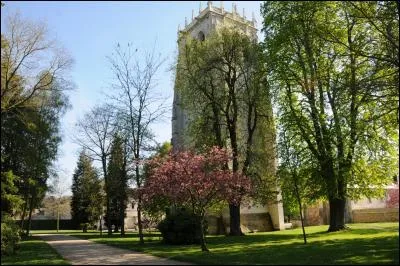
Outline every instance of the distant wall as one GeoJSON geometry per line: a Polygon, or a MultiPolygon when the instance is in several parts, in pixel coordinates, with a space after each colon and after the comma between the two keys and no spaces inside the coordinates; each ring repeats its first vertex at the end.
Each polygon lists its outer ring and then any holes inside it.
{"type": "Polygon", "coordinates": [[[399,209],[397,208],[378,208],[374,209],[360,209],[354,210],[352,211],[352,215],[353,223],[358,223],[379,222],[394,222],[399,221],[399,209]]]}
{"type": "MultiPolygon", "coordinates": [[[[57,220],[53,219],[51,220],[31,220],[31,230],[56,230],[57,228],[57,220]]],[[[59,220],[59,229],[62,230],[72,230],[77,229],[74,224],[72,220],[68,219],[70,220],[59,220]]],[[[28,225],[28,221],[24,220],[24,230],[26,230],[28,225]]],[[[20,220],[15,220],[18,226],[19,224],[20,226],[20,220]]]]}

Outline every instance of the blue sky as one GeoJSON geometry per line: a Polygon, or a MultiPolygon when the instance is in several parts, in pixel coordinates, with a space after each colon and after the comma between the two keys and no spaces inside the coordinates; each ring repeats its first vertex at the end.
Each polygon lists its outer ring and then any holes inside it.
{"type": "MultiPolygon", "coordinates": [[[[146,49],[153,46],[155,41],[158,50],[167,60],[159,74],[158,91],[165,96],[170,96],[168,101],[172,106],[173,88],[173,74],[168,69],[176,56],[178,23],[183,28],[186,16],[190,24],[193,9],[196,17],[199,11],[200,1],[170,1],[122,2],[110,1],[98,2],[94,1],[87,2],[25,1],[14,2],[4,1],[5,6],[1,8],[2,25],[0,29],[3,33],[4,20],[7,15],[19,11],[24,18],[46,22],[50,31],[50,36],[55,37],[68,51],[75,61],[71,74],[72,79],[76,86],[75,90],[67,92],[72,107],[62,118],[62,125],[63,141],[60,147],[59,157],[56,165],[61,169],[60,173],[65,186],[69,187],[72,182],[72,176],[76,163],[79,147],[71,141],[70,135],[73,134],[73,128],[75,123],[85,112],[98,103],[105,102],[104,92],[107,92],[111,74],[106,56],[110,55],[116,43],[126,44],[130,42],[140,49],[146,49]]],[[[235,1],[239,14],[245,8],[246,17],[250,18],[253,11],[260,30],[261,26],[260,7],[261,2],[255,1],[235,1]]],[[[153,127],[158,142],[169,141],[171,137],[171,114],[167,114],[167,118],[153,127]]],[[[224,10],[232,11],[232,1],[224,1],[224,10]]],[[[207,6],[207,1],[201,1],[202,9],[207,6]]],[[[213,5],[220,7],[220,1],[214,1],[213,5]]]]}

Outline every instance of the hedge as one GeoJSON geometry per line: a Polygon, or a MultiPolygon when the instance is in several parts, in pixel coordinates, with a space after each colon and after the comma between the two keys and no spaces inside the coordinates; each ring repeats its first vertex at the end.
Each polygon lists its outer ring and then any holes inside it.
{"type": "MultiPolygon", "coordinates": [[[[56,230],[57,228],[57,221],[58,220],[55,219],[51,220],[31,220],[31,230],[56,230]]],[[[71,219],[65,220],[61,220],[60,218],[59,223],[59,229],[62,230],[71,230],[78,229],[75,225],[71,219]]],[[[28,221],[26,219],[24,222],[24,230],[26,230],[28,225],[28,221]]],[[[17,225],[20,225],[20,220],[16,220],[17,225]]]]}

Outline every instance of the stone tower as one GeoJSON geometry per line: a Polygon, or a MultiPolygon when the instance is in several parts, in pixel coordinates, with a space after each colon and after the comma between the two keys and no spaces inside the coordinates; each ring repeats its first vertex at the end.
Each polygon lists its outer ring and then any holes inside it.
{"type": "MultiPolygon", "coordinates": [[[[198,16],[194,16],[194,11],[192,11],[192,18],[189,24],[185,17],[185,25],[182,30],[178,28],[178,51],[180,51],[182,46],[185,42],[185,37],[188,36],[201,40],[205,40],[209,34],[221,27],[232,27],[246,34],[252,39],[257,41],[257,33],[256,22],[253,14],[251,20],[246,19],[244,8],[241,15],[238,11],[235,3],[232,4],[232,12],[224,10],[223,1],[220,2],[220,7],[213,6],[211,1],[208,1],[207,6],[203,10],[200,3],[198,16]]],[[[265,206],[252,206],[250,209],[246,207],[241,209],[241,221],[244,225],[244,229],[263,231],[272,230],[284,230],[283,212],[282,203],[276,203],[265,206]],[[266,222],[262,219],[266,219],[268,212],[272,220],[270,225],[266,225],[266,222]]],[[[172,137],[171,141],[174,151],[184,149],[191,140],[185,136],[185,130],[187,129],[189,116],[187,111],[182,109],[179,95],[175,89],[174,94],[172,124],[172,137]]],[[[225,211],[224,218],[229,217],[229,212],[225,211]]],[[[280,194],[276,200],[280,201],[280,194]]],[[[212,222],[208,226],[213,227],[212,222]]]]}

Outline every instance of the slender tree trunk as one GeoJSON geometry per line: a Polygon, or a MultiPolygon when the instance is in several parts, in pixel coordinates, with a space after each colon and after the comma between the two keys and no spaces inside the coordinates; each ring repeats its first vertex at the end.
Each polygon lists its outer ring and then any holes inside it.
{"type": "MultiPolygon", "coordinates": [[[[234,236],[239,236],[243,235],[240,225],[240,205],[235,205],[231,204],[229,205],[230,215],[230,231],[229,235],[234,236]]],[[[231,140],[231,144],[233,152],[233,172],[237,174],[239,166],[238,159],[238,151],[236,135],[236,129],[234,126],[230,126],[229,129],[230,136],[231,140]]]]}
{"type": "Polygon", "coordinates": [[[20,223],[21,230],[23,230],[25,217],[26,215],[26,211],[28,204],[28,199],[29,199],[27,195],[24,200],[24,206],[23,208],[22,215],[20,223]]]}
{"type": "Polygon", "coordinates": [[[296,176],[293,176],[295,180],[294,179],[295,188],[295,192],[299,207],[301,221],[302,229],[303,234],[304,244],[307,244],[306,235],[304,225],[304,221],[302,209],[302,204],[300,195],[296,179],[296,176]]]}
{"type": "Polygon", "coordinates": [[[60,217],[59,204],[57,207],[57,232],[59,232],[59,223],[60,217]]]}
{"type": "Polygon", "coordinates": [[[121,236],[125,236],[125,227],[124,229],[125,224],[124,220],[125,216],[124,213],[125,215],[125,207],[126,207],[124,203],[123,204],[124,200],[125,199],[122,199],[121,204],[120,212],[119,217],[120,218],[121,230],[120,232],[121,236]]]}
{"type": "Polygon", "coordinates": [[[142,201],[141,200],[141,196],[139,196],[138,201],[137,214],[138,212],[138,222],[139,236],[140,240],[139,241],[140,244],[144,244],[143,229],[142,221],[141,216],[141,205],[142,201]]]}
{"type": "Polygon", "coordinates": [[[124,227],[125,225],[124,221],[124,217],[122,215],[121,220],[121,236],[125,236],[125,231],[124,227]]]}
{"type": "Polygon", "coordinates": [[[110,214],[110,198],[108,186],[107,169],[106,161],[106,157],[103,153],[102,160],[102,165],[105,184],[106,190],[105,188],[106,196],[106,208],[107,224],[108,236],[112,235],[111,217],[110,214]]]}
{"type": "Polygon", "coordinates": [[[102,236],[102,230],[103,232],[102,223],[102,215],[100,215],[100,217],[99,222],[100,222],[99,226],[100,232],[100,236],[102,236]]]}
{"type": "Polygon", "coordinates": [[[34,206],[34,197],[36,196],[32,195],[30,202],[29,211],[28,224],[26,232],[26,235],[29,236],[31,226],[31,222],[32,214],[34,206]]]}
{"type": "Polygon", "coordinates": [[[209,252],[208,248],[207,248],[205,239],[204,230],[204,216],[203,214],[200,220],[200,236],[201,250],[204,252],[209,252]]]}

